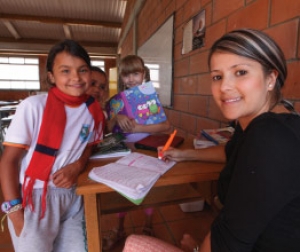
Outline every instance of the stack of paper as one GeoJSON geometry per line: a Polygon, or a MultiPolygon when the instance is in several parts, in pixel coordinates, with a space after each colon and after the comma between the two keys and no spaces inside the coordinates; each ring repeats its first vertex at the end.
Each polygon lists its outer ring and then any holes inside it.
{"type": "Polygon", "coordinates": [[[176,163],[172,161],[166,163],[166,162],[153,157],[138,153],[131,153],[115,162],[104,166],[98,167],[93,168],[89,173],[89,177],[95,181],[103,183],[117,191],[128,199],[132,202],[136,204],[140,204],[143,200],[152,187],[159,177],[172,167],[176,163]]]}

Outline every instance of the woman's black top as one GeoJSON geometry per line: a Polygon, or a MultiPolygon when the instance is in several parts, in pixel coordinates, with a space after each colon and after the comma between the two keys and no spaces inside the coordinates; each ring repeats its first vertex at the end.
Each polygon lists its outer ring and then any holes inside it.
{"type": "Polygon", "coordinates": [[[213,252],[225,252],[230,251],[242,252],[246,251],[257,252],[300,252],[300,117],[293,114],[276,114],[269,112],[261,115],[254,119],[243,132],[238,124],[232,139],[226,145],[227,162],[220,176],[218,184],[218,195],[224,207],[214,222],[211,229],[211,244],[213,252]]]}

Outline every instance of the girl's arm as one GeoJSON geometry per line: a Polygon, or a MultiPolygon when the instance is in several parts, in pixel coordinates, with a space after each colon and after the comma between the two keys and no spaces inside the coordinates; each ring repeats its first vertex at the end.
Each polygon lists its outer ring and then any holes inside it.
{"type": "Polygon", "coordinates": [[[85,148],[85,149],[83,153],[80,158],[76,161],[63,167],[52,175],[51,178],[55,186],[63,188],[69,188],[77,182],[77,179],[80,173],[82,173],[86,167],[86,165],[92,152],[93,147],[94,146],[90,145],[85,148]]]}
{"type": "Polygon", "coordinates": [[[115,116],[109,120],[107,120],[107,128],[109,132],[113,132],[112,131],[114,127],[114,126],[118,124],[123,131],[126,132],[130,132],[134,126],[134,121],[135,120],[131,119],[125,115],[117,115],[115,116]]]}
{"type": "Polygon", "coordinates": [[[157,124],[152,124],[146,125],[138,124],[133,120],[134,125],[130,132],[133,133],[170,133],[171,127],[171,126],[168,120],[165,121],[157,124]]]}
{"type": "MultiPolygon", "coordinates": [[[[10,146],[6,146],[3,154],[1,158],[0,169],[0,182],[3,195],[5,201],[8,201],[19,198],[22,198],[19,180],[19,173],[20,163],[25,153],[25,149],[10,146]]],[[[16,235],[20,234],[24,224],[24,217],[23,210],[19,210],[8,215],[11,220],[13,224],[15,229],[16,235]]]]}
{"type": "Polygon", "coordinates": [[[24,155],[25,151],[24,149],[10,146],[6,146],[3,154],[1,158],[0,171],[0,179],[2,191],[4,198],[5,201],[10,200],[16,199],[17,198],[21,198],[20,186],[19,179],[19,169],[21,160],[24,155]]]}

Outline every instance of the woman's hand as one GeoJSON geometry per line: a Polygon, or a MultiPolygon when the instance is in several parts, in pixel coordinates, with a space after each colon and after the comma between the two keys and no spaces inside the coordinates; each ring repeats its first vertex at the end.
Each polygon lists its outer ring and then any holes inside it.
{"type": "MultiPolygon", "coordinates": [[[[171,160],[177,162],[183,161],[186,160],[184,153],[184,150],[181,150],[170,147],[168,150],[162,152],[162,156],[162,160],[167,161],[171,160]]],[[[160,146],[159,148],[158,146],[158,153],[160,153],[162,151],[163,147],[164,146],[160,146]]]]}

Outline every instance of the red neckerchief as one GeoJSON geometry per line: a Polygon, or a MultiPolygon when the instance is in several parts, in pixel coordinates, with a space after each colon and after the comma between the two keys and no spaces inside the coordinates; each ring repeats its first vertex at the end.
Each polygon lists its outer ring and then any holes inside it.
{"type": "Polygon", "coordinates": [[[49,91],[43,115],[41,126],[39,132],[37,143],[28,167],[26,171],[22,191],[23,189],[23,208],[28,203],[33,211],[32,193],[34,184],[36,179],[44,181],[44,185],[42,197],[42,207],[41,218],[43,218],[46,208],[46,202],[47,186],[49,181],[49,177],[63,138],[66,121],[65,105],[78,106],[85,102],[90,112],[94,119],[95,141],[99,141],[102,134],[99,130],[100,125],[102,121],[102,128],[104,125],[104,116],[101,108],[98,102],[97,103],[93,97],[87,95],[83,95],[78,97],[70,96],[63,93],[57,88],[53,87],[49,91]]]}

